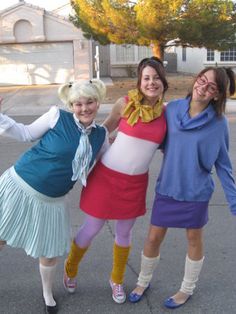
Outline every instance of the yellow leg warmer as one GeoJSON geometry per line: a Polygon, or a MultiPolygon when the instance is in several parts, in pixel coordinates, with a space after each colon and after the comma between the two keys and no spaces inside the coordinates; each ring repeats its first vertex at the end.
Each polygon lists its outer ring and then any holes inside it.
{"type": "Polygon", "coordinates": [[[79,264],[88,248],[89,247],[83,248],[81,248],[76,245],[75,241],[73,241],[71,245],[70,251],[66,260],[65,265],[65,270],[69,278],[73,278],[76,277],[78,270],[78,268],[79,264]]]}
{"type": "Polygon", "coordinates": [[[111,279],[114,283],[118,284],[122,284],[124,279],[124,274],[126,269],[126,265],[130,251],[131,246],[127,247],[123,247],[119,246],[115,243],[114,242],[113,251],[113,268],[111,274],[111,279]]]}

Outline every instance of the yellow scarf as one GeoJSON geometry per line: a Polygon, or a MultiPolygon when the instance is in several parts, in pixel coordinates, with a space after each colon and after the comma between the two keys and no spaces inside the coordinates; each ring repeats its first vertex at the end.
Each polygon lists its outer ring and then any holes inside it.
{"type": "Polygon", "coordinates": [[[129,101],[124,110],[122,116],[126,118],[127,118],[127,123],[132,126],[138,122],[140,116],[142,122],[149,122],[157,118],[162,114],[163,108],[163,99],[161,99],[153,106],[148,105],[144,105],[141,103],[144,97],[138,90],[139,89],[136,89],[128,91],[129,101]]]}

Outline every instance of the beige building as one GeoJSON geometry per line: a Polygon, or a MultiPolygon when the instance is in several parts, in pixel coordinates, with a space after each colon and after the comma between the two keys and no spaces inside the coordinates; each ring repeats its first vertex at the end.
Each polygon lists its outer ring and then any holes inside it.
{"type": "MultiPolygon", "coordinates": [[[[23,85],[63,83],[69,81],[77,79],[89,79],[96,76],[103,77],[131,77],[136,76],[136,71],[137,65],[142,58],[151,56],[152,52],[150,47],[144,47],[132,45],[115,45],[113,44],[105,46],[100,45],[96,42],[84,38],[81,30],[77,28],[69,21],[68,16],[73,13],[71,6],[69,2],[49,12],[42,8],[22,1],[4,10],[0,11],[0,85],[23,85]]],[[[167,63],[166,71],[170,72],[176,72],[176,54],[165,54],[165,59],[167,63]]]]}
{"type": "Polygon", "coordinates": [[[4,10],[0,11],[0,85],[22,85],[43,84],[62,83],[76,79],[87,79],[92,76],[91,55],[92,51],[91,42],[84,38],[81,31],[73,26],[73,24],[66,18],[55,13],[46,11],[42,8],[21,1],[15,5],[4,10]]]}

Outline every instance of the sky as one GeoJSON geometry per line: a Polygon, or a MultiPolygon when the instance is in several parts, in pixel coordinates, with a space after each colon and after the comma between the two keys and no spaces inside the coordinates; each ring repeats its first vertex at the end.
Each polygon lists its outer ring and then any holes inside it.
{"type": "MultiPolygon", "coordinates": [[[[69,0],[26,0],[25,2],[41,7],[49,11],[59,7],[69,2],[69,0]]],[[[2,10],[10,6],[17,4],[20,1],[18,0],[9,0],[5,1],[0,1],[0,10],[2,10]]]]}

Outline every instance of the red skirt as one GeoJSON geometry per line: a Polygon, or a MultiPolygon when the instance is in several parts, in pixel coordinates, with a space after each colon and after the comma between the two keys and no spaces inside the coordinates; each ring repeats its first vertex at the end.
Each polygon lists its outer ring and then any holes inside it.
{"type": "Polygon", "coordinates": [[[148,183],[148,173],[137,175],[129,175],[115,171],[105,166],[99,161],[90,174],[87,181],[87,186],[82,189],[80,201],[80,207],[82,211],[94,217],[102,219],[129,219],[144,215],[146,211],[146,194],[148,183]]]}

